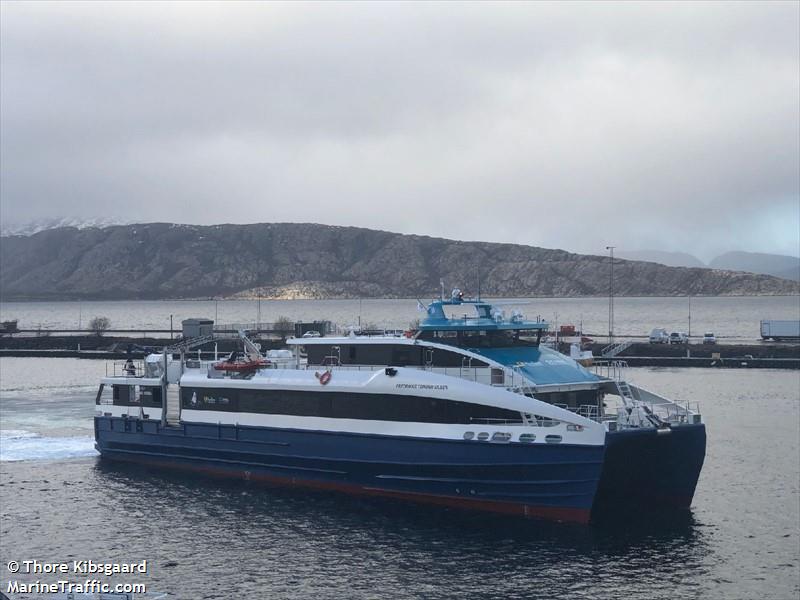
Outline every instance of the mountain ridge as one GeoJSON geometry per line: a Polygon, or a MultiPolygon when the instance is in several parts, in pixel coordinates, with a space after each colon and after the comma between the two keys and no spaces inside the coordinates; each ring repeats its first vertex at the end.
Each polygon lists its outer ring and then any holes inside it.
{"type": "MultiPolygon", "coordinates": [[[[360,228],[303,223],[224,224],[207,226],[148,223],[79,229],[68,227],[44,230],[30,236],[0,237],[0,299],[9,300],[102,299],[155,299],[259,296],[277,298],[408,297],[438,295],[440,278],[474,295],[480,277],[483,294],[504,297],[569,296],[607,296],[610,264],[609,256],[581,255],[562,250],[503,243],[452,240],[360,228]]],[[[799,283],[764,275],[697,268],[669,267],[653,263],[616,259],[615,264],[615,293],[630,296],[708,295],[791,295],[800,293],[799,283]]]]}
{"type": "Polygon", "coordinates": [[[621,258],[656,263],[676,267],[694,267],[749,272],[759,274],[771,275],[795,281],[800,280],[800,257],[785,255],[739,251],[728,251],[710,260],[707,264],[693,255],[686,253],[655,250],[639,250],[637,251],[620,251],[616,254],[621,258]]]}
{"type": "Polygon", "coordinates": [[[716,257],[709,262],[709,267],[728,270],[733,269],[750,272],[777,276],[793,280],[800,280],[800,258],[790,256],[738,251],[731,251],[716,257]]]}

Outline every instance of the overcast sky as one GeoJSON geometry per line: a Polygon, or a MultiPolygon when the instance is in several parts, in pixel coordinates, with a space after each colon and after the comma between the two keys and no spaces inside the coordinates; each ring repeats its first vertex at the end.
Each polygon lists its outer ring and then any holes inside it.
{"type": "Polygon", "coordinates": [[[299,221],[359,226],[461,239],[513,242],[602,254],[609,243],[623,250],[650,248],[686,251],[707,259],[727,249],[800,254],[800,2],[664,3],[311,3],[1,2],[1,219],[6,224],[58,216],[194,223],[299,221]]]}

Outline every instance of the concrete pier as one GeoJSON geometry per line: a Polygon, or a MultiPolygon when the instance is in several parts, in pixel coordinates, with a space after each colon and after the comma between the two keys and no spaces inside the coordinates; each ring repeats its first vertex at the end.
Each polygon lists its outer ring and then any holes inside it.
{"type": "MultiPolygon", "coordinates": [[[[779,343],[719,344],[710,345],[698,344],[663,345],[635,342],[610,360],[623,360],[631,367],[639,366],[800,369],[800,344],[779,343]]],[[[151,352],[158,352],[172,341],[161,338],[94,336],[17,336],[0,338],[0,356],[31,357],[63,357],[97,359],[118,359],[130,356],[142,357],[151,352]]],[[[284,347],[284,339],[278,336],[263,336],[256,339],[264,351],[284,347]]],[[[226,354],[241,347],[238,339],[230,337],[216,340],[218,354],[226,354]]],[[[214,356],[214,341],[201,348],[201,358],[210,359],[214,356]]],[[[609,360],[601,356],[601,352],[608,344],[593,344],[591,348],[596,360],[609,360]]],[[[570,347],[563,343],[561,350],[567,355],[570,347]]],[[[196,349],[189,354],[198,355],[196,349]]]]}

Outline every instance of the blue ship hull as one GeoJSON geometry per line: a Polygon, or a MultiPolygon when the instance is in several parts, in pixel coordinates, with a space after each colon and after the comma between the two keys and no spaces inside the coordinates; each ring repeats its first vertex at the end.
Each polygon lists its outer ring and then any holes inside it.
{"type": "MultiPolygon", "coordinates": [[[[95,416],[96,446],[103,458],[149,464],[258,481],[335,490],[349,493],[396,497],[416,501],[563,521],[588,522],[599,504],[616,501],[616,485],[627,500],[652,487],[651,482],[626,474],[632,453],[639,453],[658,463],[663,476],[682,435],[659,436],[627,431],[608,435],[606,446],[551,445],[445,440],[196,423],[184,423],[179,427],[164,427],[157,421],[95,416]]],[[[699,446],[696,442],[678,458],[672,476],[657,479],[656,496],[681,498],[680,505],[689,505],[700,468],[683,469],[686,461],[696,466],[699,446]]],[[[693,438],[702,433],[702,452],[698,461],[701,467],[706,435],[703,426],[692,426],[693,438]]]]}
{"type": "Polygon", "coordinates": [[[353,493],[400,497],[420,501],[514,514],[580,522],[588,522],[603,463],[604,446],[508,444],[280,429],[227,425],[184,423],[179,427],[162,427],[159,422],[95,416],[96,447],[103,457],[213,473],[219,475],[310,487],[325,488],[353,493]]]}
{"type": "Polygon", "coordinates": [[[635,506],[638,510],[650,508],[686,508],[690,506],[704,461],[706,445],[706,432],[704,424],[682,425],[660,433],[654,429],[630,429],[606,434],[606,456],[595,503],[595,512],[635,506]]]}

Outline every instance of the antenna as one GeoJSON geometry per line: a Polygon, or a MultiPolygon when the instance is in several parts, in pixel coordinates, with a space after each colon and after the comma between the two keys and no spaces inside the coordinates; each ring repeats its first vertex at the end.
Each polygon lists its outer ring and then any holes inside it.
{"type": "Polygon", "coordinates": [[[481,299],[481,281],[480,272],[479,268],[477,272],[478,284],[477,298],[479,302],[481,299]]]}
{"type": "Polygon", "coordinates": [[[440,300],[443,301],[444,301],[444,289],[445,285],[443,279],[440,279],[440,300]]]}
{"type": "Polygon", "coordinates": [[[614,250],[617,246],[606,246],[606,250],[610,250],[610,268],[609,291],[609,331],[608,338],[609,344],[613,343],[614,335],[614,250]]]}

